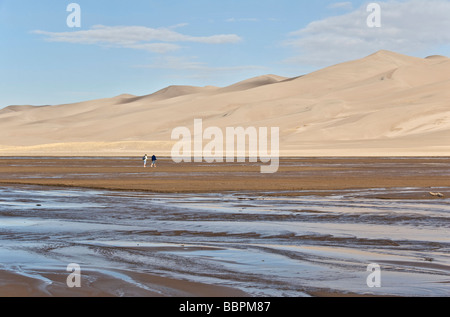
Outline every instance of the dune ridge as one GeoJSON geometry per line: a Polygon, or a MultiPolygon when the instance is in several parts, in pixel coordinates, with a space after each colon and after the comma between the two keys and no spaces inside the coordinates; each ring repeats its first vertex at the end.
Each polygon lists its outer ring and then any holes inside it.
{"type": "Polygon", "coordinates": [[[35,107],[31,106],[11,106],[0,110],[0,155],[127,155],[153,151],[162,155],[169,155],[172,144],[171,133],[174,128],[184,126],[192,129],[194,119],[203,119],[203,126],[216,126],[221,128],[242,126],[280,127],[280,152],[282,156],[450,156],[450,59],[444,56],[412,57],[387,51],[380,51],[361,59],[335,65],[299,77],[289,78],[273,75],[265,75],[245,80],[227,87],[213,87],[171,86],[146,96],[121,95],[116,97],[71,104],[35,107]]]}

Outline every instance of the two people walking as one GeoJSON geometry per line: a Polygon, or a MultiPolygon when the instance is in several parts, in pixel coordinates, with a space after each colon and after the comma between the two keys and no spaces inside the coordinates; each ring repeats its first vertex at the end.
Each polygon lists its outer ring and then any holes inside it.
{"type": "MultiPolygon", "coordinates": [[[[156,163],[157,159],[155,155],[153,155],[151,159],[152,161],[151,167],[154,168],[152,167],[156,167],[156,163]]],[[[144,168],[146,167],[148,158],[147,154],[145,154],[143,158],[144,164],[144,168]]]]}

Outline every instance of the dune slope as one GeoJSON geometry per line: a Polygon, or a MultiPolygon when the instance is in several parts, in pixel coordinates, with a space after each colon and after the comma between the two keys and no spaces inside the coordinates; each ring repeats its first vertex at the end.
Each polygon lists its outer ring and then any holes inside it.
{"type": "Polygon", "coordinates": [[[147,96],[122,95],[115,97],[72,104],[36,107],[28,106],[12,106],[0,110],[0,155],[134,155],[146,150],[168,156],[173,142],[170,134],[174,128],[184,126],[192,129],[194,119],[203,119],[203,127],[214,126],[222,128],[239,126],[280,127],[280,151],[283,156],[345,156],[450,155],[450,63],[450,59],[442,56],[432,56],[422,59],[385,51],[381,51],[364,58],[336,65],[299,77],[290,79],[274,75],[267,75],[249,79],[227,87],[209,87],[171,86],[147,96]]]}

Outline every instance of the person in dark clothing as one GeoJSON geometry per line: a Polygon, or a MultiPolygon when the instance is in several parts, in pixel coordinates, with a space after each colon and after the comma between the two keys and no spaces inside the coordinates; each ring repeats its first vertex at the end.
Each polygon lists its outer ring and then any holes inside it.
{"type": "Polygon", "coordinates": [[[157,159],[155,155],[153,155],[152,158],[152,162],[151,167],[156,167],[156,163],[157,159]]]}

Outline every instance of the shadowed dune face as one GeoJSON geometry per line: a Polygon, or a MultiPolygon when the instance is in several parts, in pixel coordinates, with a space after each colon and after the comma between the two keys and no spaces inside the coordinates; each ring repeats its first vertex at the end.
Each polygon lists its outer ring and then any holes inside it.
{"type": "Polygon", "coordinates": [[[167,155],[171,146],[171,130],[181,126],[192,128],[194,119],[203,119],[204,127],[213,126],[221,128],[242,126],[280,127],[280,151],[282,155],[450,155],[450,64],[450,59],[442,56],[432,56],[422,59],[384,51],[380,51],[365,58],[336,65],[299,77],[290,79],[274,75],[266,75],[246,80],[224,88],[212,87],[171,86],[147,96],[121,95],[117,97],[64,105],[39,107],[23,106],[13,106],[0,110],[0,154],[60,154],[68,152],[76,155],[138,152],[150,145],[154,151],[167,155]]]}

